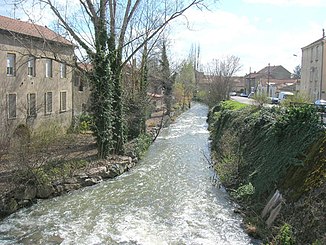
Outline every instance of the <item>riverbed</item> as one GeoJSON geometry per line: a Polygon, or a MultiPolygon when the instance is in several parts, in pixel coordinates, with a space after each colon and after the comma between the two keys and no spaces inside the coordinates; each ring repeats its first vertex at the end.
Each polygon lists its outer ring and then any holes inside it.
{"type": "Polygon", "coordinates": [[[207,161],[209,157],[209,134],[207,130],[206,118],[208,110],[206,106],[199,104],[193,104],[192,108],[180,116],[174,124],[163,130],[144,158],[139,164],[128,172],[114,179],[103,182],[97,185],[72,192],[62,196],[47,200],[40,201],[31,207],[23,209],[3,220],[0,224],[0,244],[22,244],[26,245],[47,244],[113,244],[158,245],[163,244],[170,245],[189,244],[213,244],[252,244],[250,239],[241,226],[241,217],[233,212],[234,208],[225,191],[212,184],[212,178],[214,174],[207,161]]]}

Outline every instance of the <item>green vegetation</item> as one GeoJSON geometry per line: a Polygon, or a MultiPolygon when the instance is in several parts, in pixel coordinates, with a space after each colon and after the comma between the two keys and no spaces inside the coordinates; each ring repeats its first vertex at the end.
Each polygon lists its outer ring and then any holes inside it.
{"type": "MultiPolygon", "coordinates": [[[[308,105],[266,108],[262,107],[233,105],[234,102],[225,101],[212,108],[209,115],[209,120],[212,143],[212,152],[215,159],[215,168],[219,175],[222,182],[231,192],[231,196],[245,206],[246,222],[258,227],[256,237],[269,237],[278,232],[273,229],[267,230],[264,226],[264,221],[258,216],[275,190],[279,189],[287,201],[281,212],[282,221],[291,224],[295,229],[295,235],[300,241],[311,242],[322,236],[318,229],[324,229],[323,222],[318,218],[324,208],[321,204],[323,199],[321,194],[312,194],[314,189],[324,187],[326,175],[325,170],[325,150],[326,136],[315,107],[308,105]],[[293,208],[292,204],[299,200],[314,210],[307,210],[298,205],[293,208]],[[310,215],[309,222],[303,228],[301,221],[302,215],[310,215]],[[313,195],[317,198],[310,199],[313,195]],[[296,211],[301,217],[297,217],[296,211]]],[[[272,244],[294,244],[293,240],[288,227],[283,227],[277,242],[272,244]]],[[[326,190],[322,189],[322,193],[326,190]]]]}
{"type": "Polygon", "coordinates": [[[153,138],[151,135],[147,134],[141,134],[135,139],[131,142],[129,144],[129,148],[127,144],[127,150],[134,152],[135,155],[140,159],[142,158],[147,151],[149,147],[152,143],[153,142],[153,138]]]}
{"type": "Polygon", "coordinates": [[[70,129],[67,131],[74,133],[80,133],[84,134],[90,131],[94,128],[94,121],[93,116],[87,113],[84,113],[74,118],[74,122],[70,129]]]}
{"type": "Polygon", "coordinates": [[[60,162],[54,161],[47,164],[43,166],[37,167],[39,168],[33,168],[29,173],[28,171],[29,176],[26,176],[28,179],[33,181],[38,185],[51,185],[51,182],[56,180],[65,179],[73,177],[76,171],[79,170],[84,169],[87,165],[87,161],[83,160],[70,160],[72,161],[60,162]]]}

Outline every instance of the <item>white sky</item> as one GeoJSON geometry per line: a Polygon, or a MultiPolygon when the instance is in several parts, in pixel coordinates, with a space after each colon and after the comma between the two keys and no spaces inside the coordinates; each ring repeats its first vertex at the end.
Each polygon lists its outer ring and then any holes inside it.
{"type": "Polygon", "coordinates": [[[173,38],[172,46],[175,56],[187,58],[192,44],[200,44],[200,49],[201,63],[204,65],[215,59],[221,59],[228,55],[234,55],[239,57],[242,68],[238,75],[243,75],[249,72],[250,67],[252,72],[258,71],[268,65],[282,65],[292,73],[295,67],[301,63],[301,48],[322,37],[322,29],[326,27],[326,0],[220,0],[214,8],[209,12],[202,12],[197,9],[192,9],[186,14],[192,26],[193,31],[178,27],[177,33],[173,38]]]}
{"type": "MultiPolygon", "coordinates": [[[[170,52],[173,60],[179,61],[188,57],[192,45],[200,45],[200,61],[203,66],[215,59],[222,59],[228,55],[233,55],[239,57],[242,68],[237,75],[244,75],[249,72],[250,67],[252,72],[257,71],[268,65],[282,65],[291,72],[293,72],[294,67],[301,63],[301,48],[322,37],[322,29],[326,27],[326,0],[220,0],[215,5],[210,7],[210,11],[203,12],[196,8],[190,9],[186,14],[192,30],[187,29],[185,24],[180,24],[182,19],[175,22],[173,26],[173,30],[170,36],[171,40],[170,52]]],[[[0,0],[0,15],[13,17],[13,11],[12,0],[0,0]]],[[[53,17],[47,13],[43,13],[38,23],[45,25],[47,21],[53,17]]],[[[18,8],[15,13],[16,17],[22,17],[24,14],[18,8]]],[[[35,16],[40,14],[34,11],[35,16]]]]}

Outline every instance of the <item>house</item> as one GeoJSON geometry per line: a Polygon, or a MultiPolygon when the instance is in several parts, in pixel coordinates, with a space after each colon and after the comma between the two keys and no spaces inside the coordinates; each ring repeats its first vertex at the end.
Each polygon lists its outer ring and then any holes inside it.
{"type": "Polygon", "coordinates": [[[74,60],[74,45],[66,39],[46,27],[2,16],[0,16],[0,115],[0,138],[11,134],[19,124],[28,125],[32,130],[43,125],[47,127],[58,124],[66,128],[70,126],[72,118],[72,73],[73,69],[70,65],[74,60]]]}
{"type": "Polygon", "coordinates": [[[291,78],[291,73],[281,65],[276,66],[272,66],[268,65],[259,71],[258,72],[250,73],[245,76],[245,93],[249,94],[250,92],[254,92],[258,91],[266,93],[270,97],[275,97],[278,92],[282,90],[294,90],[295,86],[292,85],[296,83],[296,79],[291,78]]]}
{"type": "Polygon", "coordinates": [[[326,100],[326,93],[325,95],[326,87],[326,57],[325,44],[326,40],[324,30],[323,32],[323,36],[319,39],[308,45],[302,48],[302,57],[301,74],[301,78],[299,90],[305,92],[311,99],[313,101],[320,99],[326,100]]]}

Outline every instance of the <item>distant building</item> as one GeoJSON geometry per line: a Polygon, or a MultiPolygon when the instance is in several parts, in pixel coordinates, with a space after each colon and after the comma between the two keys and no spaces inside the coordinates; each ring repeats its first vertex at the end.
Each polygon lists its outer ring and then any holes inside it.
{"type": "Polygon", "coordinates": [[[326,99],[326,93],[325,95],[326,87],[326,63],[325,38],[325,33],[323,33],[323,37],[306,46],[302,48],[302,55],[301,78],[299,90],[305,92],[310,97],[312,101],[319,99],[326,99]]]}
{"type": "Polygon", "coordinates": [[[281,65],[276,66],[266,66],[261,70],[257,72],[251,73],[245,76],[245,93],[249,94],[251,92],[257,92],[255,91],[267,93],[268,97],[275,97],[277,93],[284,90],[289,91],[294,91],[295,87],[296,79],[291,79],[291,73],[281,65]]]}
{"type": "Polygon", "coordinates": [[[1,137],[8,135],[20,124],[28,125],[32,129],[36,128],[42,125],[59,124],[64,127],[70,126],[72,118],[72,74],[73,69],[68,65],[72,63],[74,56],[74,48],[73,44],[61,36],[46,27],[2,16],[0,16],[0,122],[0,129],[2,133],[1,137]]]}

